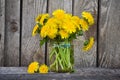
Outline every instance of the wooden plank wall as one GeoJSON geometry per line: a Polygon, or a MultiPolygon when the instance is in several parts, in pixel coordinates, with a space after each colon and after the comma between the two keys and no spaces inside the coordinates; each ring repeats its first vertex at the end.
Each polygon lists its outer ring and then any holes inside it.
{"type": "Polygon", "coordinates": [[[4,54],[5,58],[4,56],[5,64],[4,62],[5,66],[19,66],[19,46],[20,48],[19,43],[19,41],[20,37],[19,39],[20,33],[20,0],[4,0],[6,1],[5,4],[6,4],[5,9],[5,46],[4,44],[5,48],[5,52],[4,54]]]}
{"type": "Polygon", "coordinates": [[[4,64],[4,38],[5,24],[5,0],[0,0],[0,66],[3,66],[4,64]]]}
{"type": "Polygon", "coordinates": [[[35,18],[39,15],[37,14],[46,13],[47,5],[47,0],[23,0],[23,4],[22,9],[23,7],[22,14],[23,14],[22,19],[22,47],[21,60],[21,64],[22,66],[26,66],[33,61],[40,61],[38,62],[43,63],[44,61],[44,54],[45,50],[44,45],[41,49],[39,46],[39,42],[40,38],[39,40],[39,35],[38,35],[34,37],[31,36],[33,27],[35,26],[35,18]]]}
{"type": "Polygon", "coordinates": [[[98,0],[74,0],[74,5],[73,3],[74,7],[73,5],[74,9],[73,7],[74,11],[73,9],[73,15],[77,15],[77,16],[81,17],[82,10],[83,11],[88,11],[92,13],[95,19],[95,24],[92,26],[91,27],[89,31],[85,33],[84,37],[80,37],[76,40],[74,40],[74,46],[75,60],[75,67],[79,68],[80,67],[95,67],[96,65],[96,47],[97,41],[96,37],[97,31],[96,33],[97,25],[97,18],[98,4],[98,0]],[[80,40],[84,40],[90,38],[88,37],[93,36],[95,39],[95,43],[92,49],[88,52],[84,52],[82,49],[84,42],[80,40]]]}
{"type": "Polygon", "coordinates": [[[120,0],[101,0],[101,4],[100,9],[101,13],[100,14],[99,31],[99,63],[100,67],[113,68],[120,68],[120,7],[119,3],[120,5],[120,0]]]}
{"type": "Polygon", "coordinates": [[[68,12],[73,14],[74,15],[80,16],[82,11],[88,11],[92,13],[95,18],[95,23],[90,29],[90,31],[86,32],[84,37],[81,38],[82,40],[86,39],[91,36],[95,36],[95,43],[93,47],[90,51],[91,52],[82,52],[82,48],[83,42],[78,40],[81,39],[74,40],[75,66],[76,68],[85,67],[96,67],[96,64],[101,67],[116,68],[120,68],[120,47],[119,42],[120,44],[119,31],[120,11],[119,0],[0,0],[0,66],[19,66],[19,65],[23,66],[27,66],[30,62],[35,61],[39,61],[40,63],[44,63],[45,61],[45,45],[41,48],[39,48],[39,35],[32,37],[31,34],[33,27],[35,24],[35,18],[38,14],[45,13],[47,12],[51,14],[52,11],[59,8],[62,9],[66,10],[68,12]],[[98,4],[99,1],[99,6],[98,4]]]}

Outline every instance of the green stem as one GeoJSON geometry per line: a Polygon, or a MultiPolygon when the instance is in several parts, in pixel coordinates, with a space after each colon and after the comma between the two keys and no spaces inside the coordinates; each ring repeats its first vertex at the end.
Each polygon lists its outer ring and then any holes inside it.
{"type": "Polygon", "coordinates": [[[55,52],[55,48],[53,48],[50,53],[50,58],[49,56],[50,60],[55,52]]]}
{"type": "MultiPolygon", "coordinates": [[[[50,53],[50,59],[54,58],[53,57],[53,54],[55,58],[54,62],[50,65],[51,68],[54,67],[53,70],[54,68],[57,72],[59,68],[60,69],[66,71],[70,69],[72,69],[71,56],[71,47],[69,46],[64,46],[66,47],[62,46],[55,46],[57,47],[53,47],[52,51],[50,53]]],[[[70,43],[66,41],[65,43],[67,44],[71,44],[70,43]]],[[[63,46],[63,43],[62,44],[63,46]]]]}

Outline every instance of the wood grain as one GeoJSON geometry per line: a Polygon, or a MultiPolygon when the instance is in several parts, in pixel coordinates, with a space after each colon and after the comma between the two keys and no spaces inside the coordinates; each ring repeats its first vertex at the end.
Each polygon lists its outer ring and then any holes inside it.
{"type": "Polygon", "coordinates": [[[101,0],[100,15],[99,30],[99,63],[100,67],[113,68],[120,68],[120,4],[119,6],[120,0],[101,0]]]}
{"type": "Polygon", "coordinates": [[[37,61],[41,63],[44,63],[44,53],[45,51],[44,46],[41,48],[40,49],[39,43],[39,39],[40,41],[39,35],[38,35],[34,37],[32,37],[32,30],[35,25],[35,18],[39,15],[37,14],[46,13],[47,4],[47,0],[23,0],[23,10],[22,15],[23,13],[22,20],[22,54],[21,52],[22,59],[21,57],[22,66],[26,66],[32,62],[33,61],[37,61]]]}
{"type": "Polygon", "coordinates": [[[0,0],[0,66],[3,66],[4,64],[4,38],[5,24],[5,0],[0,0]]]}
{"type": "Polygon", "coordinates": [[[96,65],[96,43],[97,45],[96,39],[96,35],[97,31],[96,33],[97,25],[96,26],[97,22],[97,13],[98,9],[97,11],[98,3],[97,5],[98,0],[74,0],[74,9],[73,7],[74,11],[73,14],[78,16],[81,17],[81,12],[84,11],[88,11],[92,13],[95,19],[95,24],[91,27],[89,31],[85,33],[84,37],[78,37],[78,39],[76,40],[74,40],[74,46],[75,60],[75,67],[79,68],[82,67],[95,67],[96,65]],[[95,43],[92,49],[88,52],[86,52],[82,51],[83,43],[84,40],[90,38],[88,37],[93,36],[95,39],[95,43]]]}
{"type": "Polygon", "coordinates": [[[72,0],[49,0],[49,13],[51,13],[55,10],[58,9],[62,9],[66,11],[67,12],[72,13],[72,0]]]}
{"type": "Polygon", "coordinates": [[[58,73],[48,72],[50,73],[43,75],[45,74],[38,74],[40,73],[32,74],[28,74],[27,71],[27,67],[8,67],[10,68],[4,67],[0,67],[0,79],[3,80],[18,80],[16,79],[23,80],[120,80],[120,69],[112,69],[96,68],[87,68],[75,69],[77,70],[73,73],[72,74],[68,73],[58,73]]]}
{"type": "Polygon", "coordinates": [[[19,43],[20,29],[20,22],[19,24],[20,20],[20,0],[5,0],[6,2],[5,18],[6,23],[5,21],[5,55],[4,53],[5,57],[5,66],[19,66],[19,43]]]}

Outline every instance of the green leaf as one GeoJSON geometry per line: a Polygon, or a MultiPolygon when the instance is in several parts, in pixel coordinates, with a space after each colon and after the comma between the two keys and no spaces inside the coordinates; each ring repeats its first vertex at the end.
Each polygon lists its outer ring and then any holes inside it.
{"type": "Polygon", "coordinates": [[[84,42],[84,46],[87,46],[89,42],[89,40],[87,40],[84,42]]]}
{"type": "Polygon", "coordinates": [[[83,35],[83,31],[81,29],[78,33],[79,36],[82,36],[83,35]]]}
{"type": "Polygon", "coordinates": [[[41,40],[40,41],[40,47],[46,42],[48,41],[48,37],[46,37],[41,40]]]}
{"type": "Polygon", "coordinates": [[[42,40],[40,40],[40,47],[47,41],[44,39],[42,40]]]}
{"type": "Polygon", "coordinates": [[[41,30],[42,26],[40,23],[39,23],[36,24],[38,25],[41,30]]]}
{"type": "Polygon", "coordinates": [[[44,19],[43,23],[45,24],[48,20],[49,19],[44,19]]]}
{"type": "Polygon", "coordinates": [[[74,39],[77,39],[76,34],[74,33],[72,34],[71,35],[68,40],[71,41],[74,39]]]}
{"type": "Polygon", "coordinates": [[[40,29],[37,29],[36,32],[39,33],[40,33],[40,29]]]}

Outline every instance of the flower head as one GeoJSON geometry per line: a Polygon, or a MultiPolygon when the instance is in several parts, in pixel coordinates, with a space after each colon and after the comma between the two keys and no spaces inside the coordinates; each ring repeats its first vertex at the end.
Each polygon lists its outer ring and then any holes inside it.
{"type": "Polygon", "coordinates": [[[72,22],[70,20],[66,20],[63,24],[62,27],[67,33],[71,34],[76,32],[76,27],[73,23],[69,23],[72,22]]]}
{"type": "Polygon", "coordinates": [[[69,37],[69,34],[63,30],[60,30],[59,33],[62,39],[65,39],[69,37]]]}
{"type": "Polygon", "coordinates": [[[57,29],[55,28],[51,28],[50,30],[49,28],[49,33],[47,34],[50,39],[54,39],[57,35],[57,29]]]}
{"type": "Polygon", "coordinates": [[[58,19],[63,19],[65,15],[65,11],[61,9],[57,9],[59,10],[56,10],[51,14],[58,19]]]}
{"type": "Polygon", "coordinates": [[[36,23],[40,22],[40,20],[42,16],[42,14],[40,14],[36,17],[35,21],[36,19],[36,23]]]}
{"type": "Polygon", "coordinates": [[[93,25],[94,23],[94,19],[92,15],[91,14],[91,13],[85,11],[83,12],[82,13],[82,17],[86,19],[87,20],[89,25],[93,25]]]}
{"type": "Polygon", "coordinates": [[[80,27],[81,27],[83,31],[88,31],[89,26],[88,25],[87,23],[84,19],[80,19],[80,23],[79,21],[80,27]]]}
{"type": "Polygon", "coordinates": [[[28,67],[28,68],[27,72],[32,74],[33,73],[37,72],[39,68],[39,63],[37,62],[32,62],[28,67]]]}
{"type": "Polygon", "coordinates": [[[93,37],[89,37],[91,38],[83,44],[85,45],[83,48],[84,51],[87,51],[91,49],[94,43],[94,38],[93,37]]]}
{"type": "Polygon", "coordinates": [[[41,28],[40,36],[43,38],[45,38],[49,32],[48,33],[49,29],[48,31],[48,25],[47,27],[46,25],[41,28]]]}
{"type": "Polygon", "coordinates": [[[39,69],[39,73],[48,73],[48,66],[44,64],[42,65],[41,65],[39,69]]]}
{"type": "Polygon", "coordinates": [[[71,22],[75,25],[78,30],[80,30],[81,29],[79,25],[80,23],[80,18],[78,16],[74,16],[70,19],[72,19],[71,22]]]}
{"type": "Polygon", "coordinates": [[[40,24],[43,25],[46,18],[47,19],[49,16],[49,14],[43,14],[40,20],[40,24]]]}
{"type": "Polygon", "coordinates": [[[49,14],[40,14],[42,15],[38,15],[38,17],[36,19],[36,23],[40,23],[42,26],[44,23],[46,18],[47,20],[49,18],[49,14]]]}

